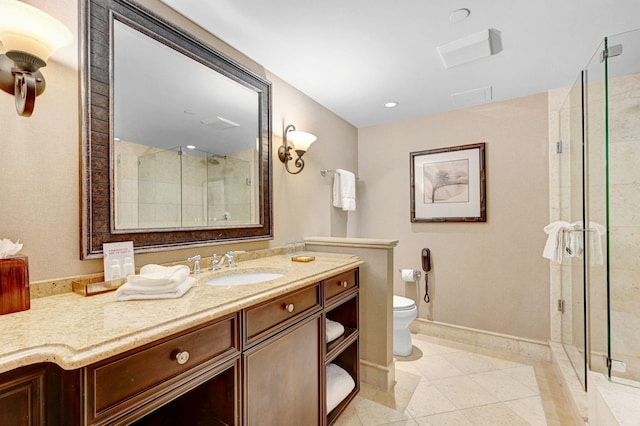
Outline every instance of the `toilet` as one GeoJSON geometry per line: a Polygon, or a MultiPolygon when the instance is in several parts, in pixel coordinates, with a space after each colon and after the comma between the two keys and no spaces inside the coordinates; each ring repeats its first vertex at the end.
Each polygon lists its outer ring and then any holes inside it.
{"type": "Polygon", "coordinates": [[[393,298],[393,351],[394,355],[403,356],[407,356],[411,354],[412,350],[412,344],[409,326],[411,323],[417,316],[418,311],[414,301],[408,298],[394,295],[393,298]]]}

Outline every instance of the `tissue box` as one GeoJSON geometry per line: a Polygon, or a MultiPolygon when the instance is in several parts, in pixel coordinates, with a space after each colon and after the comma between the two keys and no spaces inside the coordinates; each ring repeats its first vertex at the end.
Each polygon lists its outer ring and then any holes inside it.
{"type": "Polygon", "coordinates": [[[30,298],[28,268],[28,258],[25,256],[12,256],[12,257],[0,259],[0,315],[27,310],[30,308],[30,298]]]}

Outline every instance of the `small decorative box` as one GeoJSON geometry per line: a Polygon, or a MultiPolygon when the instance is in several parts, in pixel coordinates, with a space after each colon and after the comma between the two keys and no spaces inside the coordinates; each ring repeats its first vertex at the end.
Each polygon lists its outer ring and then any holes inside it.
{"type": "Polygon", "coordinates": [[[13,256],[0,259],[0,314],[7,314],[30,309],[30,296],[28,266],[28,260],[27,256],[13,256]]]}

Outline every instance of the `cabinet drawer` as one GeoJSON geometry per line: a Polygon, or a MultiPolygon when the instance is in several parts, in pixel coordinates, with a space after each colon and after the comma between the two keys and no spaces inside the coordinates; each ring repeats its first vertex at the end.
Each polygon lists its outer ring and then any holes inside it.
{"type": "Polygon", "coordinates": [[[251,308],[244,311],[245,337],[245,343],[250,343],[270,333],[275,332],[307,314],[315,310],[321,310],[320,295],[320,287],[318,283],[313,286],[296,291],[251,308]]]}
{"type": "Polygon", "coordinates": [[[329,278],[325,280],[325,300],[329,300],[348,290],[358,286],[358,274],[357,270],[351,270],[336,276],[329,278]]]}
{"type": "Polygon", "coordinates": [[[153,392],[160,391],[164,388],[169,388],[174,384],[169,380],[188,370],[205,363],[212,364],[216,359],[239,350],[237,327],[237,317],[233,316],[192,330],[178,336],[111,361],[87,367],[87,378],[89,382],[90,404],[94,418],[101,413],[138,395],[144,399],[144,392],[153,388],[153,392]]]}

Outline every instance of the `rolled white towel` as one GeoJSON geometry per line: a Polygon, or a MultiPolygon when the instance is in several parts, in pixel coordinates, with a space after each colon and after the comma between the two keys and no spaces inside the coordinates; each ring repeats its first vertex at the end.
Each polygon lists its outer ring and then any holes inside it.
{"type": "Polygon", "coordinates": [[[344,334],[345,330],[344,326],[340,323],[326,318],[326,327],[325,325],[326,333],[326,342],[328,343],[336,339],[344,334]]]}
{"type": "Polygon", "coordinates": [[[340,402],[344,400],[355,387],[355,381],[349,374],[349,373],[334,363],[331,363],[326,366],[326,395],[327,413],[331,412],[340,402]]]}
{"type": "Polygon", "coordinates": [[[123,285],[116,290],[116,300],[120,301],[137,300],[166,299],[180,298],[195,284],[196,280],[194,277],[187,277],[183,282],[179,284],[175,290],[160,293],[156,292],[142,292],[135,288],[132,289],[128,282],[123,285]]]}

